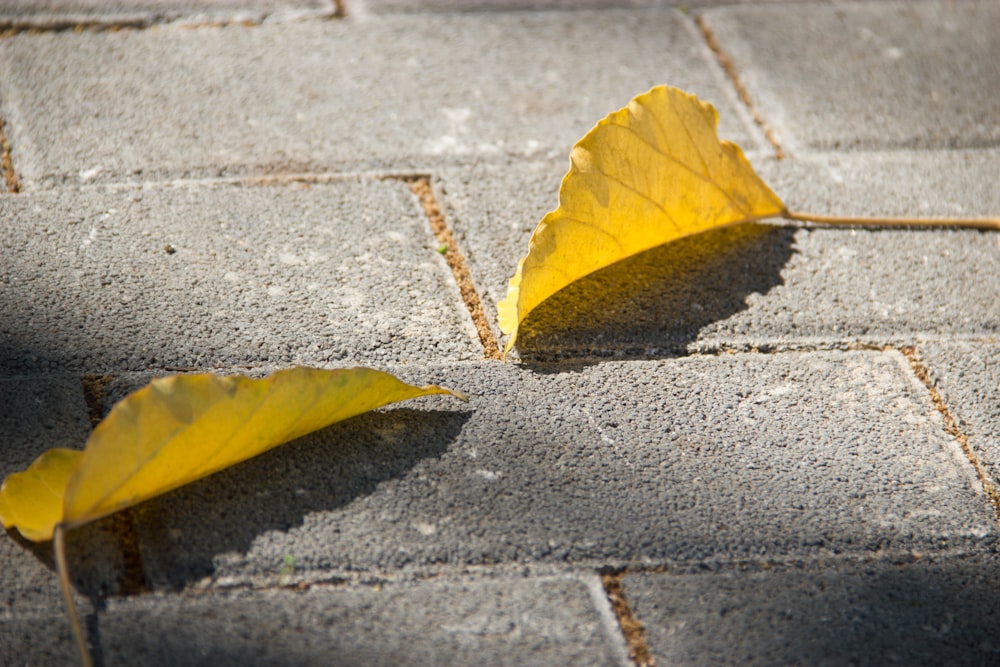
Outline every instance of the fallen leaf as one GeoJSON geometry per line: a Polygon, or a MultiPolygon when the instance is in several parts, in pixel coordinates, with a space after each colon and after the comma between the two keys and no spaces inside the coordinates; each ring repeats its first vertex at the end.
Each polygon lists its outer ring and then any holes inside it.
{"type": "Polygon", "coordinates": [[[658,86],[632,99],[627,106],[606,116],[573,147],[570,157],[571,166],[560,187],[558,208],[544,216],[532,235],[527,256],[521,258],[505,299],[497,305],[500,328],[508,337],[505,354],[515,345],[519,325],[540,303],[582,277],[651,248],[711,229],[781,215],[786,206],[754,172],[738,145],[717,138],[718,113],[712,105],[673,87],[658,86]]]}
{"type": "Polygon", "coordinates": [[[83,451],[52,449],[42,454],[26,471],[9,475],[0,487],[0,518],[5,528],[16,527],[25,538],[34,541],[50,540],[57,525],[69,530],[176,488],[336,422],[394,402],[432,394],[448,394],[465,399],[460,393],[432,385],[418,387],[405,384],[388,373],[366,368],[335,370],[296,368],[279,371],[263,379],[209,374],[181,375],[156,379],[119,402],[93,431],[83,451]]]}
{"type": "Polygon", "coordinates": [[[16,525],[20,533],[26,538],[35,542],[51,539],[53,527],[62,519],[62,505],[66,484],[82,451],[58,448],[46,451],[33,462],[25,471],[8,475],[0,489],[0,517],[6,529],[16,525]]]}

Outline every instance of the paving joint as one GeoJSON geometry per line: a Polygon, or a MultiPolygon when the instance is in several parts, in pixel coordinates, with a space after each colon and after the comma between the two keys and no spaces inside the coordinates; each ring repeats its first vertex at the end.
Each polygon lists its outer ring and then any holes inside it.
{"type": "Polygon", "coordinates": [[[116,379],[114,375],[107,375],[87,374],[84,378],[81,383],[84,400],[88,411],[88,416],[91,427],[96,427],[104,417],[104,401],[106,396],[105,387],[116,379]]]}
{"type": "MultiPolygon", "coordinates": [[[[118,582],[118,596],[130,596],[152,592],[145,575],[139,536],[135,524],[134,514],[130,508],[114,513],[111,517],[113,532],[118,541],[118,545],[123,561],[123,567],[118,582]]],[[[88,374],[82,379],[81,386],[91,428],[95,428],[104,418],[104,403],[106,396],[105,388],[117,378],[112,375],[104,375],[88,374]]]]}
{"type": "Polygon", "coordinates": [[[640,620],[634,615],[624,592],[623,579],[629,571],[625,568],[600,572],[602,584],[617,620],[628,649],[628,656],[637,667],[655,667],[655,661],[646,640],[644,627],[640,620]]]}
{"type": "Polygon", "coordinates": [[[998,521],[1000,521],[1000,490],[990,478],[983,463],[972,449],[967,435],[962,429],[957,419],[952,413],[942,395],[938,390],[927,366],[919,356],[916,346],[899,347],[899,352],[907,359],[914,373],[927,389],[930,395],[933,406],[942,415],[945,431],[957,441],[966,457],[973,467],[998,521]]]}
{"type": "MultiPolygon", "coordinates": [[[[651,361],[699,356],[711,357],[742,354],[776,355],[781,354],[803,354],[840,351],[891,351],[915,345],[913,337],[898,340],[884,339],[810,338],[795,340],[780,338],[771,340],[727,341],[701,341],[682,343],[670,343],[642,348],[633,346],[607,347],[602,351],[585,353],[578,349],[565,346],[555,349],[544,348],[519,351],[521,364],[553,364],[586,365],[611,361],[651,361]]],[[[945,336],[917,336],[919,342],[959,341],[975,343],[992,342],[991,337],[949,335],[945,336]]]]}
{"type": "Polygon", "coordinates": [[[82,21],[78,20],[51,20],[42,22],[24,21],[9,21],[0,23],[0,39],[7,38],[23,34],[32,35],[39,35],[49,33],[74,32],[115,32],[127,30],[140,30],[147,29],[159,23],[143,18],[134,18],[109,21],[93,20],[82,21]]]}
{"type": "Polygon", "coordinates": [[[384,170],[360,170],[352,171],[289,172],[273,174],[246,174],[237,176],[169,178],[155,178],[145,181],[115,181],[74,184],[61,184],[56,186],[30,190],[31,192],[48,193],[60,191],[103,192],[116,192],[149,189],[184,189],[194,187],[230,186],[241,187],[275,187],[325,185],[360,180],[396,180],[407,181],[422,176],[409,170],[394,171],[384,170]]]}
{"type": "MultiPolygon", "coordinates": [[[[187,22],[183,17],[175,19],[153,16],[122,17],[107,19],[56,18],[39,20],[18,20],[0,21],[0,39],[23,34],[36,35],[49,33],[78,32],[116,32],[130,30],[145,30],[172,25],[184,29],[194,29],[236,27],[251,28],[263,24],[270,16],[265,14],[254,18],[245,17],[187,22]]],[[[309,17],[323,20],[328,19],[340,19],[346,17],[346,10],[343,0],[330,0],[330,10],[326,13],[318,13],[309,17]]]]}
{"type": "Polygon", "coordinates": [[[431,228],[442,249],[444,258],[452,272],[460,291],[464,303],[471,317],[484,350],[484,358],[496,360],[502,359],[498,343],[487,318],[464,255],[460,250],[434,194],[428,176],[416,176],[404,179],[422,206],[431,228]]]}
{"type": "Polygon", "coordinates": [[[21,185],[13,164],[11,147],[6,132],[6,124],[3,118],[0,118],[0,170],[2,170],[8,194],[18,194],[21,190],[21,185]]]}
{"type": "Polygon", "coordinates": [[[781,160],[789,157],[770,126],[759,111],[741,78],[730,55],[724,50],[703,15],[695,16],[695,22],[701,33],[708,47],[713,53],[735,89],[740,99],[751,114],[754,121],[762,131],[774,150],[776,159],[781,160]]]}

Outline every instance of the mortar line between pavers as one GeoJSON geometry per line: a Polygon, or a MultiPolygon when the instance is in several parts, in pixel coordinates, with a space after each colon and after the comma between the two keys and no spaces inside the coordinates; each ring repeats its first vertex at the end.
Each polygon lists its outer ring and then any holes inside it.
{"type": "Polygon", "coordinates": [[[750,340],[716,340],[641,346],[608,346],[603,352],[583,351],[570,347],[548,348],[530,351],[530,356],[520,356],[521,363],[596,363],[608,361],[651,361],[684,358],[696,356],[721,356],[741,354],[803,354],[824,352],[869,351],[897,350],[902,347],[914,344],[914,339],[923,342],[955,341],[977,343],[993,341],[993,336],[973,335],[924,335],[893,339],[833,338],[812,338],[794,339],[778,338],[750,340]]]}
{"type": "Polygon", "coordinates": [[[916,376],[928,390],[933,406],[943,417],[945,431],[957,441],[966,457],[973,467],[986,495],[994,510],[996,518],[1000,522],[1000,491],[990,478],[982,462],[972,449],[967,435],[961,428],[935,384],[931,376],[928,366],[920,359],[916,346],[900,347],[899,352],[908,360],[911,368],[916,376]]]}
{"type": "Polygon", "coordinates": [[[452,272],[461,294],[464,303],[471,317],[484,350],[484,356],[488,359],[498,360],[502,359],[498,343],[490,325],[463,253],[459,249],[453,233],[447,223],[434,194],[427,175],[404,178],[422,206],[431,228],[437,240],[442,245],[444,258],[452,272]]]}
{"type": "Polygon", "coordinates": [[[2,170],[8,194],[16,194],[21,191],[21,187],[19,179],[13,165],[13,161],[11,149],[6,132],[6,121],[0,116],[0,170],[2,170]]]}
{"type": "Polygon", "coordinates": [[[708,47],[713,53],[733,85],[740,99],[747,108],[755,122],[760,128],[768,141],[774,149],[776,159],[781,160],[788,156],[776,136],[774,132],[757,108],[737,71],[730,55],[724,50],[705,19],[703,15],[697,15],[694,20],[702,35],[708,47]]]}
{"type": "MultiPolygon", "coordinates": [[[[173,19],[166,19],[153,15],[122,15],[105,19],[78,17],[39,19],[13,19],[0,22],[0,39],[22,34],[36,35],[48,33],[69,32],[114,32],[128,30],[145,30],[167,26],[172,26],[184,29],[218,28],[236,26],[247,28],[258,26],[272,16],[265,14],[252,18],[245,17],[187,22],[183,16],[173,19]]],[[[345,18],[346,14],[343,0],[329,0],[330,9],[326,12],[320,11],[313,13],[303,12],[302,17],[324,20],[345,18]]]]}
{"type": "MultiPolygon", "coordinates": [[[[118,595],[128,596],[152,592],[146,579],[139,537],[133,512],[130,508],[115,512],[112,516],[113,531],[118,541],[118,545],[123,561],[123,568],[118,581],[118,595]]],[[[105,387],[116,378],[112,375],[99,375],[88,374],[83,378],[81,385],[84,401],[87,407],[91,428],[95,428],[104,417],[105,387]]]]}
{"type": "Polygon", "coordinates": [[[415,177],[411,170],[396,172],[381,170],[360,170],[337,172],[293,172],[273,174],[254,174],[220,177],[158,178],[142,181],[128,181],[124,180],[77,183],[66,183],[31,191],[40,194],[65,190],[111,192],[150,189],[184,189],[192,187],[230,186],[243,187],[275,187],[301,185],[326,185],[351,181],[366,180],[389,180],[393,179],[405,181],[415,177]]]}
{"type": "Polygon", "coordinates": [[[655,662],[646,640],[644,626],[634,614],[624,593],[623,580],[629,570],[623,568],[618,570],[600,572],[601,580],[606,595],[617,618],[620,630],[625,640],[628,650],[628,656],[637,667],[654,667],[655,662]]]}
{"type": "Polygon", "coordinates": [[[467,576],[480,578],[526,576],[537,578],[599,576],[620,573],[623,577],[644,574],[698,575],[719,572],[762,572],[783,569],[793,570],[835,564],[860,566],[877,562],[889,562],[900,565],[917,563],[926,558],[954,559],[983,555],[980,550],[961,547],[946,547],[932,550],[914,549],[804,554],[791,553],[763,558],[730,558],[723,556],[691,560],[663,559],[658,563],[638,564],[632,559],[619,561],[593,560],[574,564],[569,570],[561,563],[511,561],[487,564],[462,564],[443,566],[421,566],[416,569],[407,569],[307,570],[286,574],[279,573],[210,575],[187,586],[184,590],[193,594],[228,591],[308,590],[314,588],[349,586],[378,586],[418,581],[431,581],[454,576],[467,576]]]}

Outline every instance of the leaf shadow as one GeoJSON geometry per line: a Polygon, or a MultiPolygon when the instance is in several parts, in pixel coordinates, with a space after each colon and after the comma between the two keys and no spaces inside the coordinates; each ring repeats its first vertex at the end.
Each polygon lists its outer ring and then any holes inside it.
{"type": "MultiPolygon", "coordinates": [[[[260,536],[272,531],[286,531],[303,524],[308,514],[333,511],[375,491],[378,485],[403,477],[423,460],[439,458],[458,437],[471,412],[460,409],[427,410],[399,407],[370,412],[333,425],[127,510],[68,532],[67,554],[73,587],[97,609],[103,609],[106,598],[149,590],[177,590],[215,574],[218,559],[245,553],[260,536]]],[[[51,541],[36,543],[26,540],[13,529],[6,531],[12,540],[54,573],[55,567],[51,541]]]]}
{"type": "Polygon", "coordinates": [[[135,517],[147,582],[152,588],[177,590],[216,574],[218,561],[239,560],[260,537],[272,532],[285,532],[303,525],[310,514],[333,511],[375,491],[380,485],[403,477],[423,460],[439,458],[456,439],[472,412],[459,410],[428,411],[409,408],[371,412],[331,426],[135,508],[135,517]]]}
{"type": "Polygon", "coordinates": [[[686,237],[639,254],[580,279],[544,302],[521,323],[516,349],[523,363],[543,373],[548,363],[569,361],[587,366],[602,359],[642,359],[684,356],[690,353],[689,345],[714,329],[723,330],[723,321],[748,308],[747,298],[754,293],[763,294],[783,283],[781,272],[793,253],[795,227],[746,223],[686,237]]]}

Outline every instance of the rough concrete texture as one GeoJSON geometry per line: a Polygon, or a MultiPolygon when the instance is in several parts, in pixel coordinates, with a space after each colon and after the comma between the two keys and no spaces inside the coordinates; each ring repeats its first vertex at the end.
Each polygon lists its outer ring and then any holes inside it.
{"type": "Polygon", "coordinates": [[[969,446],[982,463],[986,474],[1000,489],[1000,362],[1000,345],[993,339],[987,341],[971,342],[946,341],[924,343],[918,349],[918,354],[928,368],[935,385],[962,431],[968,438],[969,446]]]}
{"type": "Polygon", "coordinates": [[[995,216],[1000,207],[1000,190],[996,186],[996,174],[1000,169],[1000,149],[987,149],[921,151],[895,150],[836,153],[813,153],[782,160],[754,156],[753,164],[757,172],[779,195],[790,209],[820,214],[850,216],[942,217],[995,216]]]}
{"type": "Polygon", "coordinates": [[[304,573],[404,570],[433,571],[455,566],[529,562],[594,568],[606,563],[660,565],[676,562],[988,547],[995,542],[995,518],[969,463],[945,433],[925,391],[898,353],[827,353],[696,357],[658,362],[610,362],[593,366],[529,368],[492,363],[397,369],[408,381],[444,383],[471,395],[469,404],[437,398],[359,417],[138,507],[135,514],[149,580],[156,588],[179,588],[205,581],[232,583],[276,576],[289,553],[304,573]]]}
{"type": "Polygon", "coordinates": [[[8,372],[73,368],[96,373],[153,368],[223,367],[342,361],[381,363],[411,359],[458,359],[482,356],[470,321],[423,214],[405,183],[359,178],[312,186],[243,187],[234,185],[67,191],[0,199],[6,230],[0,245],[7,260],[0,269],[5,289],[0,324],[6,343],[0,353],[0,368],[8,372]]]}
{"type": "Polygon", "coordinates": [[[188,24],[213,23],[259,23],[266,20],[331,17],[336,13],[336,4],[331,0],[127,0],[120,2],[109,0],[5,0],[0,7],[0,28],[47,30],[52,29],[59,30],[81,25],[108,25],[145,26],[158,23],[176,21],[188,24]]]}
{"type": "Polygon", "coordinates": [[[880,666],[889,664],[986,666],[1000,663],[1000,641],[995,630],[1000,620],[1000,573],[994,558],[940,556],[907,561],[833,561],[741,570],[737,568],[690,574],[655,573],[627,575],[623,585],[633,611],[645,626],[646,638],[658,665],[837,665],[880,666]]]}
{"type": "MultiPolygon", "coordinates": [[[[727,346],[754,347],[834,345],[839,341],[894,342],[946,335],[991,335],[1000,330],[995,294],[1000,293],[1000,246],[993,234],[976,231],[910,230],[810,229],[800,225],[768,226],[755,225],[709,233],[645,253],[581,280],[543,305],[524,323],[518,351],[522,357],[665,354],[727,346]]],[[[951,216],[987,215],[1000,209],[1000,188],[995,187],[1000,161],[999,151],[827,155],[778,162],[758,155],[759,173],[792,208],[821,214],[951,216]]],[[[486,165],[441,170],[441,187],[449,218],[464,248],[491,321],[495,322],[496,302],[506,296],[507,283],[539,219],[558,204],[557,191],[568,162],[562,159],[511,166],[486,165]]]]}
{"type": "MultiPolygon", "coordinates": [[[[320,585],[304,591],[280,589],[146,597],[131,601],[112,601],[91,623],[91,640],[105,665],[195,666],[320,664],[389,666],[516,665],[628,665],[623,644],[596,575],[584,577],[528,577],[470,578],[341,588],[320,585]]],[[[0,664],[15,664],[21,656],[45,657],[49,665],[72,664],[74,657],[63,618],[23,618],[0,621],[0,636],[9,641],[0,645],[0,664]]]]}
{"type": "Polygon", "coordinates": [[[80,182],[284,171],[368,169],[419,170],[438,160],[501,158],[518,161],[555,152],[560,155],[596,121],[650,86],[667,81],[694,90],[726,109],[724,130],[747,146],[758,134],[750,129],[694,28],[677,11],[579,12],[569,22],[562,13],[501,13],[489,17],[444,14],[418,17],[387,16],[377,21],[288,23],[251,29],[159,30],[112,33],[19,35],[0,42],[0,100],[11,145],[18,157],[18,171],[27,189],[80,182]]]}
{"type": "Polygon", "coordinates": [[[996,147],[1000,141],[1000,99],[992,92],[1000,88],[1000,42],[996,38],[996,26],[1000,24],[1000,5],[990,0],[953,2],[861,2],[796,4],[710,9],[705,14],[707,24],[729,55],[751,96],[784,145],[792,151],[916,148],[996,147]]]}

